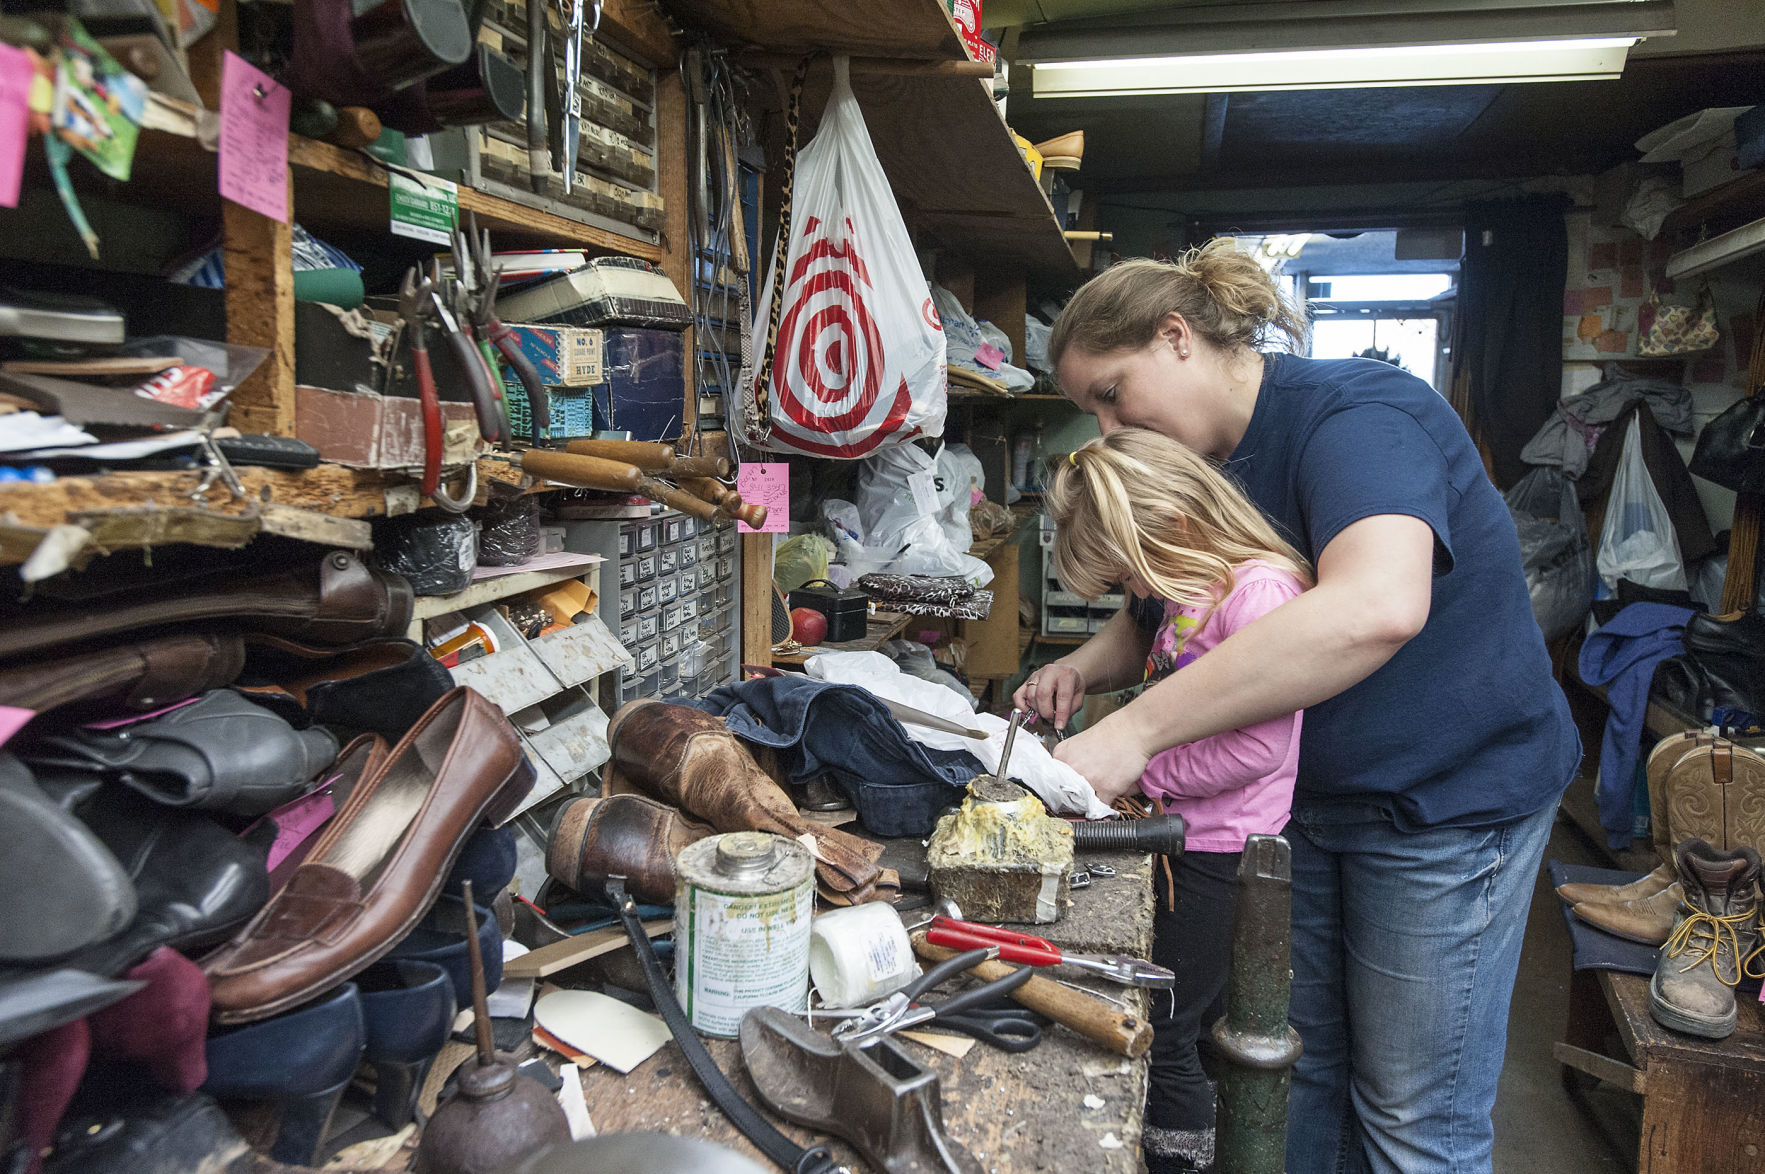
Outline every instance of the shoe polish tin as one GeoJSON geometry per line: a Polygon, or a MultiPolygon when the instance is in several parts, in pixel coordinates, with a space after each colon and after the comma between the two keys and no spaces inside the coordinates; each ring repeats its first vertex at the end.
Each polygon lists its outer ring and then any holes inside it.
{"type": "Polygon", "coordinates": [[[677,894],[675,919],[677,996],[693,1027],[706,1035],[735,1038],[746,1010],[769,1005],[797,1015],[806,1011],[810,936],[814,897],[813,860],[807,849],[792,839],[766,832],[745,831],[707,837],[684,848],[676,860],[677,894]]]}

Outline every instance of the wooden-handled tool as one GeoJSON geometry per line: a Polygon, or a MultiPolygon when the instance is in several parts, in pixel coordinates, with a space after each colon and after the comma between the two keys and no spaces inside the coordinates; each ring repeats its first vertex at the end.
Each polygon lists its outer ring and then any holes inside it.
{"type": "Polygon", "coordinates": [[[716,506],[684,491],[651,478],[634,464],[580,453],[530,449],[503,457],[536,478],[587,488],[641,494],[705,521],[718,520],[716,506]]]}
{"type": "Polygon", "coordinates": [[[606,439],[580,439],[567,442],[566,452],[628,462],[647,472],[663,473],[676,477],[713,477],[728,476],[731,464],[724,458],[678,456],[673,446],[664,443],[606,439]]]}
{"type": "MultiPolygon", "coordinates": [[[[1153,1034],[1150,1022],[1102,999],[1037,975],[1011,993],[1013,1000],[1048,1017],[1113,1052],[1131,1058],[1138,1057],[1150,1047],[1153,1034]]],[[[913,949],[922,958],[935,963],[957,956],[958,951],[928,944],[924,930],[912,934],[913,949]]],[[[986,961],[970,969],[969,973],[984,981],[992,981],[1009,975],[1015,968],[1001,961],[986,961]]]]}
{"type": "Polygon", "coordinates": [[[682,485],[696,495],[714,503],[728,517],[740,521],[757,530],[763,528],[768,512],[765,506],[743,502],[738,492],[713,479],[693,477],[682,477],[682,485]]]}

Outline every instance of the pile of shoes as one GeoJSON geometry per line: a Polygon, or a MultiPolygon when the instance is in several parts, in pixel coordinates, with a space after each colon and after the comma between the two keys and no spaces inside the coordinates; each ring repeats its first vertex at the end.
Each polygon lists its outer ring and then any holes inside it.
{"type": "Polygon", "coordinates": [[[1688,1034],[1722,1039],[1736,1030],[1736,989],[1765,977],[1765,943],[1759,919],[1760,848],[1765,844],[1765,759],[1750,749],[1707,733],[1692,732],[1661,740],[1645,762],[1656,848],[1665,863],[1646,876],[1624,885],[1563,884],[1557,890],[1576,918],[1618,937],[1660,947],[1650,988],[1650,1013],[1662,1025],[1688,1034]]]}
{"type": "MultiPolygon", "coordinates": [[[[419,1086],[470,992],[461,890],[468,879],[486,906],[515,874],[514,833],[499,827],[524,801],[535,775],[502,711],[470,688],[455,688],[447,671],[402,634],[412,613],[409,585],[343,551],[268,575],[162,574],[152,587],[118,582],[115,597],[68,584],[65,598],[39,600],[0,627],[0,711],[24,723],[0,753],[0,822],[12,841],[0,865],[11,899],[0,914],[0,1169],[29,1172],[177,1168],[185,1148],[217,1171],[252,1161],[215,1099],[273,1101],[283,1108],[270,1155],[281,1162],[314,1163],[333,1109],[359,1069],[372,1072],[377,1114],[394,1129],[410,1121],[419,1086]]],[[[502,934],[493,910],[477,911],[488,978],[500,976],[502,934]]]]}
{"type": "Polygon", "coordinates": [[[898,875],[880,867],[881,845],[804,818],[780,783],[718,717],[692,707],[639,698],[619,708],[608,727],[611,760],[603,772],[604,798],[580,798],[561,807],[549,840],[547,868],[553,879],[583,895],[599,894],[607,876],[626,876],[628,890],[641,900],[670,905],[675,895],[674,856],[685,846],[714,833],[757,830],[813,842],[818,893],[835,906],[895,898],[900,888],[898,875]]]}

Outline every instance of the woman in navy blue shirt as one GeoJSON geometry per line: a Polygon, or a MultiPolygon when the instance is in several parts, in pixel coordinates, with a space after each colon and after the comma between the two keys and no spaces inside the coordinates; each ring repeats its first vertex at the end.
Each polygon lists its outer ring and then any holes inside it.
{"type": "MultiPolygon", "coordinates": [[[[1048,347],[1064,393],[1109,431],[1128,425],[1155,429],[1220,462],[1317,570],[1317,586],[1259,620],[1056,750],[1109,801],[1133,791],[1149,757],[1164,749],[1300,709],[1306,711],[1292,823],[1294,878],[1292,1019],[1305,1044],[1290,1098],[1288,1171],[1489,1171],[1492,1111],[1504,1052],[1507,1014],[1532,888],[1559,797],[1579,764],[1580,744],[1530,608],[1514,526],[1457,414],[1429,385],[1388,364],[1366,359],[1322,361],[1264,350],[1279,336],[1299,345],[1305,325],[1256,261],[1217,241],[1172,263],[1138,260],[1117,265],[1079,290],[1054,326],[1048,347]]],[[[1034,672],[1015,700],[1063,725],[1087,695],[1138,683],[1150,634],[1125,610],[1079,650],[1034,672]]],[[[1151,1169],[1206,1169],[1212,1153],[1148,1120],[1147,1155],[1151,1169]]]]}

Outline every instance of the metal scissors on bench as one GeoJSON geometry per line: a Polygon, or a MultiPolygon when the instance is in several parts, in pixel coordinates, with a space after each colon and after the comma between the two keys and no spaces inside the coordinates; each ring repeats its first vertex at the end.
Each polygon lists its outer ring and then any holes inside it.
{"type": "Polygon", "coordinates": [[[865,1045],[884,1035],[919,1025],[939,1024],[972,1036],[1007,1051],[1026,1051],[1041,1040],[1041,1025],[1026,1012],[993,1006],[1028,981],[1034,971],[1022,966],[1005,977],[959,993],[937,1003],[920,999],[926,991],[999,954],[996,947],[969,950],[939,964],[886,998],[859,1011],[832,1031],[834,1039],[865,1045]]]}

